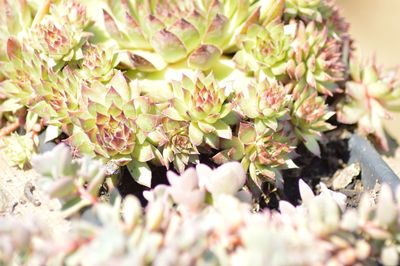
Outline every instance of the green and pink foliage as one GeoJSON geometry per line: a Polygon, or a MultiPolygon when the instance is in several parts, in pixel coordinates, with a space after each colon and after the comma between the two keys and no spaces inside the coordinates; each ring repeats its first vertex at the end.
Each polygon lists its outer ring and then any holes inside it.
{"type": "MultiPolygon", "coordinates": [[[[382,74],[377,70],[375,82],[368,74],[354,74],[353,71],[375,72],[368,68],[357,70],[351,69],[351,80],[347,77],[348,59],[351,48],[347,25],[333,1],[325,0],[234,1],[229,0],[169,1],[155,0],[93,1],[89,0],[59,1],[19,1],[12,6],[9,1],[1,1],[0,5],[7,11],[0,18],[0,48],[1,95],[5,99],[0,110],[5,110],[8,117],[20,109],[33,116],[56,141],[66,138],[77,156],[89,155],[118,166],[127,166],[135,181],[150,187],[153,166],[163,166],[181,173],[207,157],[220,164],[231,161],[240,161],[251,178],[260,186],[262,182],[280,180],[280,170],[294,166],[291,160],[295,149],[302,143],[316,155],[320,154],[319,141],[323,139],[323,133],[334,128],[328,121],[335,122],[332,110],[338,110],[338,122],[347,123],[359,122],[360,132],[376,135],[385,148],[380,118],[388,115],[384,109],[397,110],[397,76],[391,73],[382,74]],[[380,81],[388,86],[378,95],[354,93],[357,83],[369,84],[364,89],[380,81]],[[337,104],[342,92],[347,95],[337,104]]],[[[30,154],[30,149],[26,147],[26,154],[30,154]]]]}
{"type": "Polygon", "coordinates": [[[292,98],[289,87],[284,87],[281,83],[274,80],[272,81],[265,80],[257,83],[248,84],[248,86],[237,93],[236,98],[233,103],[237,105],[237,111],[246,119],[252,119],[258,132],[262,132],[269,128],[276,132],[278,128],[279,121],[289,120],[290,105],[292,101],[292,98]]]}
{"type": "Polygon", "coordinates": [[[30,27],[33,20],[34,12],[28,4],[26,0],[11,1],[7,0],[2,0],[4,1],[0,1],[0,9],[3,10],[3,15],[0,16],[0,61],[7,61],[7,40],[11,37],[16,37],[21,34],[30,27]]]}
{"type": "Polygon", "coordinates": [[[38,183],[42,190],[51,198],[57,198],[62,204],[63,215],[68,216],[72,215],[78,212],[86,206],[92,205],[98,201],[97,197],[101,186],[105,178],[105,169],[101,161],[97,161],[93,160],[88,157],[84,157],[77,159],[73,159],[71,151],[65,144],[59,144],[52,150],[36,156],[32,159],[32,163],[33,167],[41,176],[38,183]]]}
{"type": "Polygon", "coordinates": [[[266,26],[262,26],[255,24],[249,28],[247,34],[243,35],[241,41],[243,48],[236,53],[233,59],[236,63],[237,67],[245,70],[254,72],[256,76],[259,75],[259,71],[261,70],[271,77],[278,76],[278,77],[286,73],[290,48],[293,39],[291,31],[292,26],[286,26],[280,23],[274,23],[274,22],[266,26]]]}
{"type": "Polygon", "coordinates": [[[175,121],[168,118],[164,118],[162,123],[161,138],[158,142],[164,161],[168,164],[173,163],[174,168],[180,172],[183,172],[188,164],[193,164],[199,162],[199,157],[200,153],[197,148],[190,139],[189,134],[189,127],[190,123],[185,121],[175,121]]]}
{"type": "Polygon", "coordinates": [[[399,74],[397,69],[385,71],[377,66],[373,60],[363,65],[356,59],[352,59],[350,66],[350,70],[351,80],[346,83],[346,95],[338,106],[338,120],[343,123],[348,124],[358,124],[359,132],[364,135],[373,135],[379,145],[383,150],[388,150],[388,144],[383,126],[383,120],[391,117],[390,112],[399,110],[400,93],[399,74]]]}
{"type": "Polygon", "coordinates": [[[295,166],[290,157],[290,152],[295,148],[289,145],[290,141],[282,129],[275,132],[271,130],[267,129],[263,131],[257,131],[256,127],[251,123],[247,122],[243,122],[239,124],[238,135],[232,138],[232,140],[226,140],[222,142],[222,151],[216,154],[213,158],[214,161],[220,164],[233,160],[240,160],[245,170],[249,172],[251,177],[259,187],[265,180],[273,183],[276,181],[281,182],[279,171],[281,169],[293,167],[295,166]]]}
{"type": "Polygon", "coordinates": [[[318,29],[315,23],[304,24],[303,22],[299,22],[292,26],[296,27],[295,38],[291,45],[293,47],[289,53],[287,72],[291,79],[301,82],[306,82],[309,87],[316,89],[319,93],[332,96],[334,92],[340,91],[337,82],[342,81],[344,78],[346,68],[342,59],[341,43],[336,39],[329,36],[327,28],[318,29]]]}
{"type": "Polygon", "coordinates": [[[76,109],[78,104],[78,96],[81,84],[80,78],[78,78],[76,70],[67,66],[63,70],[55,71],[40,56],[37,52],[13,38],[10,38],[7,42],[7,54],[10,61],[5,63],[1,71],[7,78],[0,85],[4,94],[10,98],[17,99],[20,107],[26,106],[34,113],[45,119],[47,123],[60,126],[66,123],[70,123],[70,119],[68,115],[68,111],[76,109]]]}
{"type": "Polygon", "coordinates": [[[95,79],[105,82],[109,81],[115,73],[115,69],[114,68],[117,62],[117,57],[111,49],[107,49],[99,45],[89,43],[85,43],[82,48],[83,57],[80,61],[79,65],[80,69],[79,71],[83,78],[88,80],[95,79]]]}
{"type": "Polygon", "coordinates": [[[236,37],[247,29],[250,24],[260,22],[268,13],[269,9],[263,6],[265,1],[228,1],[224,0],[216,1],[204,0],[200,1],[187,0],[179,1],[107,1],[107,6],[103,11],[105,29],[121,50],[126,50],[122,54],[124,64],[130,68],[146,72],[160,71],[172,64],[184,60],[190,68],[209,70],[218,60],[223,53],[236,51],[236,37]]]}
{"type": "Polygon", "coordinates": [[[122,73],[117,71],[111,80],[106,85],[97,80],[87,84],[81,89],[82,100],[80,108],[75,112],[70,112],[71,117],[73,117],[76,125],[74,132],[70,138],[70,143],[86,151],[90,150],[103,157],[115,160],[122,165],[130,161],[133,157],[141,162],[147,162],[155,157],[154,152],[155,148],[147,142],[147,136],[159,124],[159,116],[154,114],[154,107],[151,102],[147,97],[138,95],[136,91],[132,90],[122,73]]]}
{"type": "Polygon", "coordinates": [[[228,139],[232,138],[232,132],[228,122],[223,120],[230,114],[232,108],[232,104],[227,102],[228,96],[224,88],[220,86],[212,74],[205,76],[199,72],[194,80],[184,75],[181,81],[173,81],[171,85],[175,98],[171,99],[169,106],[163,112],[164,115],[174,121],[185,121],[189,122],[189,139],[195,146],[199,146],[205,143],[213,148],[217,149],[219,145],[219,138],[228,139]]]}
{"type": "Polygon", "coordinates": [[[2,143],[0,145],[4,147],[3,151],[5,156],[9,161],[12,166],[17,166],[22,169],[25,167],[30,165],[30,161],[35,153],[35,147],[34,142],[31,136],[27,134],[23,135],[13,134],[2,139],[2,143]]]}
{"type": "Polygon", "coordinates": [[[291,123],[294,128],[294,132],[300,142],[304,143],[307,148],[313,153],[318,156],[320,156],[320,149],[317,141],[321,138],[323,132],[334,129],[334,127],[326,121],[336,113],[329,110],[329,106],[326,104],[323,96],[318,96],[317,92],[312,88],[310,88],[305,84],[300,94],[294,93],[294,98],[291,116],[291,123]]]}

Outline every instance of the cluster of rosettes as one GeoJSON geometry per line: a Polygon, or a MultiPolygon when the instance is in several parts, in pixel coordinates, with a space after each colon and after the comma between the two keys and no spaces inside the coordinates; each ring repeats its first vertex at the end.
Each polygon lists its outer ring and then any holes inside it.
{"type": "MultiPolygon", "coordinates": [[[[40,124],[52,128],[43,132],[46,141],[62,136],[81,155],[97,156],[116,165],[126,165],[137,181],[150,186],[151,165],[171,167],[180,172],[208,157],[219,163],[239,160],[258,185],[267,180],[274,181],[279,175],[279,169],[295,166],[291,160],[294,148],[303,143],[313,154],[320,155],[319,141],[325,132],[334,128],[326,121],[331,118],[336,107],[326,103],[327,97],[337,97],[344,89],[351,91],[356,78],[345,87],[349,44],[347,25],[331,0],[289,0],[270,1],[196,0],[174,1],[157,0],[103,1],[97,4],[92,1],[73,0],[56,2],[48,1],[36,6],[23,1],[12,7],[8,1],[0,2],[7,15],[0,20],[6,23],[0,27],[1,39],[1,94],[9,98],[8,104],[24,110],[40,124]]],[[[378,80],[394,86],[395,79],[378,76],[378,80]]],[[[394,92],[383,100],[395,100],[398,94],[394,92]]],[[[377,126],[376,118],[367,121],[377,126]]],[[[364,128],[365,119],[361,119],[360,126],[364,128]]]]}
{"type": "Polygon", "coordinates": [[[236,36],[245,31],[248,25],[263,19],[263,14],[260,14],[260,9],[263,5],[262,1],[240,1],[220,0],[216,1],[208,0],[195,1],[191,0],[177,1],[166,1],[162,0],[152,1],[138,1],[107,1],[107,6],[103,10],[104,20],[106,29],[110,36],[120,49],[125,50],[122,54],[125,64],[128,68],[146,72],[160,71],[173,64],[183,60],[187,61],[188,66],[195,69],[208,70],[215,64],[223,53],[236,51],[236,36]]]}
{"type": "Polygon", "coordinates": [[[38,261],[53,265],[76,265],[82,262],[92,265],[141,263],[159,265],[259,265],[375,265],[395,266],[400,262],[398,241],[400,189],[393,193],[387,185],[383,185],[376,204],[370,194],[363,194],[358,209],[346,208],[346,195],[328,190],[325,185],[321,183],[321,193],[317,196],[301,179],[299,185],[302,204],[296,207],[285,201],[279,201],[279,212],[268,210],[256,213],[252,210],[250,193],[241,189],[246,179],[246,174],[240,163],[231,162],[212,169],[202,164],[184,171],[180,176],[171,171],[166,174],[170,185],[160,185],[144,193],[148,203],[144,210],[136,197],[129,195],[122,200],[120,196],[114,195],[110,203],[102,203],[96,199],[93,189],[104,176],[103,168],[100,162],[87,159],[72,160],[65,146],[58,146],[53,151],[34,158],[34,166],[42,175],[42,184],[50,196],[61,199],[67,206],[70,195],[77,197],[74,202],[87,202],[74,207],[75,212],[86,205],[86,210],[81,215],[77,214],[71,219],[71,230],[66,234],[54,234],[52,230],[46,230],[29,217],[23,224],[10,218],[0,218],[0,262],[18,261],[22,264],[33,264],[38,261]],[[89,182],[87,187],[82,186],[82,180],[89,182]],[[63,182],[70,186],[60,186],[63,182]]]}

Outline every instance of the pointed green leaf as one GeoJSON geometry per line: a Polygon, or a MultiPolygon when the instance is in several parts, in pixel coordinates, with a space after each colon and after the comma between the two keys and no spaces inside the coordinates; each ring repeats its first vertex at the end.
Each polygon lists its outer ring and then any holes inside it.
{"type": "Polygon", "coordinates": [[[159,54],[163,57],[166,62],[173,63],[178,61],[182,59],[187,55],[187,51],[183,43],[179,39],[176,35],[169,31],[163,29],[158,32],[152,37],[151,42],[152,45],[157,52],[159,54]]]}
{"type": "Polygon", "coordinates": [[[238,137],[243,144],[250,144],[254,142],[255,142],[257,134],[255,128],[250,123],[246,123],[242,122],[240,125],[239,130],[238,137]]]}
{"type": "Polygon", "coordinates": [[[202,70],[207,70],[211,68],[218,60],[222,53],[220,49],[213,45],[203,45],[191,53],[188,59],[188,63],[191,68],[196,68],[202,70]]]}
{"type": "Polygon", "coordinates": [[[304,144],[308,150],[314,154],[315,155],[319,157],[321,156],[321,153],[319,145],[317,141],[314,136],[303,136],[304,140],[304,144]]]}
{"type": "Polygon", "coordinates": [[[133,179],[138,183],[142,185],[147,187],[151,187],[152,172],[147,164],[148,163],[141,162],[135,161],[137,160],[132,160],[131,162],[127,164],[127,168],[133,179]]]}
{"type": "Polygon", "coordinates": [[[135,158],[140,162],[146,162],[152,160],[155,156],[153,152],[152,145],[147,142],[144,142],[144,143],[140,145],[136,145],[134,149],[133,156],[135,158]]]}
{"type": "Polygon", "coordinates": [[[174,108],[173,107],[169,107],[163,111],[163,115],[167,116],[168,117],[173,120],[180,121],[185,121],[184,117],[174,108]]]}
{"type": "Polygon", "coordinates": [[[227,139],[231,139],[232,137],[232,131],[230,127],[226,124],[220,120],[221,121],[217,121],[214,125],[216,132],[217,135],[222,138],[227,139]]]}
{"type": "Polygon", "coordinates": [[[62,132],[60,128],[57,126],[55,126],[49,125],[46,129],[44,133],[44,141],[45,143],[49,141],[53,140],[58,137],[61,133],[62,132]]]}
{"type": "Polygon", "coordinates": [[[190,123],[189,128],[189,137],[191,141],[195,146],[198,146],[202,144],[204,134],[203,133],[198,127],[196,124],[192,123],[190,123]]]}

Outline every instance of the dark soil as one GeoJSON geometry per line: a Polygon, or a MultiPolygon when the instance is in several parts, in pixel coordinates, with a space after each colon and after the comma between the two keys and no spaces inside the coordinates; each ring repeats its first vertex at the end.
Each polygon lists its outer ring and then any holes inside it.
{"type": "MultiPolygon", "coordinates": [[[[145,206],[147,202],[143,195],[144,190],[145,191],[150,189],[135,182],[131,175],[126,167],[122,167],[117,184],[117,188],[122,197],[130,194],[136,196],[140,201],[143,206],[145,206]]],[[[152,177],[151,188],[153,188],[158,185],[163,184],[168,184],[168,181],[166,177],[167,168],[160,166],[151,166],[152,173],[152,177]]]]}
{"type": "Polygon", "coordinates": [[[348,139],[340,139],[336,140],[331,140],[327,143],[321,145],[321,157],[317,157],[311,153],[302,145],[299,146],[296,151],[299,156],[294,161],[299,168],[295,169],[284,170],[282,173],[285,181],[284,188],[284,194],[287,200],[293,204],[299,204],[300,196],[298,188],[298,183],[300,178],[304,180],[309,186],[315,190],[316,187],[321,181],[331,177],[339,170],[344,168],[349,158],[348,143],[347,145],[348,139]]]}
{"type": "MultiPolygon", "coordinates": [[[[319,185],[321,181],[330,189],[335,190],[332,186],[333,181],[333,177],[343,171],[348,165],[350,154],[348,146],[349,134],[346,128],[340,128],[326,134],[325,142],[320,143],[321,151],[321,157],[318,157],[309,152],[303,145],[299,146],[296,151],[299,156],[293,161],[300,167],[296,169],[285,170],[282,172],[285,181],[283,194],[281,199],[286,200],[295,205],[299,205],[301,201],[298,184],[300,177],[314,190],[315,194],[319,192],[319,185]]],[[[357,173],[350,183],[344,187],[336,190],[344,194],[348,197],[347,202],[348,207],[356,207],[364,190],[361,180],[361,175],[357,173]]]]}

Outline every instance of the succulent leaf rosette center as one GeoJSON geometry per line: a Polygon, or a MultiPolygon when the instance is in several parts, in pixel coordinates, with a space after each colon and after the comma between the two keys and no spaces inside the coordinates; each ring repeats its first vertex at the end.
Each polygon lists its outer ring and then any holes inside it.
{"type": "Polygon", "coordinates": [[[251,84],[239,93],[235,103],[238,105],[238,110],[245,116],[255,120],[256,127],[258,132],[262,132],[269,128],[273,130],[277,130],[279,121],[286,120],[288,119],[289,104],[291,103],[293,97],[289,94],[289,90],[277,81],[271,81],[265,80],[255,84],[251,84]]]}
{"type": "Polygon", "coordinates": [[[205,76],[199,73],[197,78],[194,82],[191,78],[184,76],[181,81],[172,82],[172,89],[176,97],[172,99],[169,107],[163,112],[166,116],[175,121],[185,121],[189,122],[189,135],[190,141],[196,146],[200,146],[205,139],[206,143],[215,149],[218,145],[218,137],[229,139],[232,137],[232,131],[228,124],[223,120],[231,111],[231,104],[225,102],[227,98],[225,94],[225,90],[219,86],[212,74],[205,76]]]}
{"type": "Polygon", "coordinates": [[[47,27],[43,26],[44,25],[39,26],[39,32],[41,33],[41,37],[44,39],[46,44],[50,51],[50,52],[55,53],[58,51],[67,50],[69,45],[68,38],[65,34],[65,31],[60,30],[56,25],[52,24],[48,26],[47,27]]]}
{"type": "Polygon", "coordinates": [[[285,31],[285,27],[281,24],[272,23],[264,27],[259,25],[252,25],[249,29],[247,34],[242,38],[243,45],[243,49],[238,52],[235,56],[234,59],[238,67],[247,70],[255,72],[257,76],[260,70],[272,77],[281,75],[285,73],[287,67],[288,55],[292,41],[292,37],[285,31]]]}
{"type": "Polygon", "coordinates": [[[125,117],[122,113],[120,117],[116,119],[111,116],[101,122],[97,121],[97,134],[95,135],[95,139],[90,139],[93,141],[97,141],[101,146],[105,148],[107,152],[110,156],[114,156],[117,154],[128,154],[132,153],[135,143],[136,126],[127,119],[125,117]]]}
{"type": "Polygon", "coordinates": [[[279,169],[284,168],[291,164],[292,164],[289,153],[295,148],[293,146],[289,146],[288,141],[282,132],[275,132],[267,131],[261,134],[255,132],[255,128],[244,126],[240,129],[242,130],[240,137],[245,143],[245,154],[241,164],[249,170],[251,177],[255,180],[258,185],[261,185],[264,180],[275,182],[279,169]],[[244,134],[252,134],[253,136],[251,140],[245,138],[244,134]],[[248,131],[254,131],[251,133],[248,131]]]}
{"type": "Polygon", "coordinates": [[[46,17],[41,23],[36,26],[34,30],[30,41],[32,46],[36,48],[40,53],[44,54],[47,58],[53,65],[57,64],[59,60],[65,61],[69,61],[75,57],[78,58],[82,55],[75,52],[79,50],[82,40],[81,42],[82,32],[73,30],[70,25],[61,23],[53,20],[50,17],[46,17]]]}
{"type": "Polygon", "coordinates": [[[290,152],[289,146],[283,143],[273,140],[271,134],[270,136],[266,136],[256,143],[256,153],[258,154],[257,158],[261,164],[265,165],[269,165],[273,167],[277,167],[283,165],[287,161],[283,158],[290,152]]]}
{"type": "Polygon", "coordinates": [[[139,160],[146,161],[154,158],[153,149],[146,141],[148,133],[156,127],[158,123],[158,116],[147,113],[151,108],[150,103],[146,97],[139,96],[136,98],[131,97],[131,91],[122,72],[117,72],[106,86],[97,80],[83,89],[84,108],[78,112],[79,121],[73,121],[83,129],[83,133],[88,137],[88,143],[84,143],[78,138],[84,138],[84,135],[78,133],[73,135],[71,141],[73,145],[84,146],[83,150],[90,147],[98,154],[106,158],[120,160],[124,162],[132,156],[137,156],[139,160]],[[146,146],[146,150],[142,150],[143,146],[146,146]]]}
{"type": "Polygon", "coordinates": [[[190,139],[189,134],[189,123],[181,121],[176,121],[166,118],[163,122],[162,132],[163,132],[165,140],[160,146],[162,147],[162,155],[165,162],[169,163],[173,163],[175,169],[182,173],[186,167],[190,163],[198,163],[199,161],[198,156],[199,152],[195,146],[190,139]]]}

